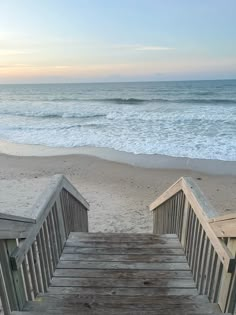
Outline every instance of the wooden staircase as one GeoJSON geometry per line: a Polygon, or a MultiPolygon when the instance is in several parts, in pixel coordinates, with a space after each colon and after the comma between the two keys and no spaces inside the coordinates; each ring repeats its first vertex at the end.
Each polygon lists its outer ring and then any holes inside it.
{"type": "Polygon", "coordinates": [[[88,233],[88,215],[89,205],[70,182],[61,174],[48,179],[29,180],[25,183],[15,181],[2,183],[2,185],[9,188],[9,195],[4,194],[5,205],[1,201],[0,226],[0,310],[1,315],[1,304],[5,315],[48,315],[52,314],[79,315],[116,315],[120,314],[149,315],[172,315],[235,314],[236,296],[236,214],[232,213],[224,216],[216,217],[214,210],[191,178],[181,178],[150,205],[150,209],[153,213],[153,234],[97,233],[88,233]],[[20,203],[16,199],[20,190],[25,197],[25,203],[20,197],[20,203]],[[36,199],[35,191],[40,192],[36,199]]]}
{"type": "Polygon", "coordinates": [[[199,295],[194,282],[181,245],[176,235],[166,235],[160,236],[148,234],[71,233],[67,241],[47,292],[38,296],[35,301],[26,303],[22,313],[14,312],[14,314],[38,314],[64,314],[68,315],[83,314],[115,315],[122,314],[157,314],[161,315],[174,314],[178,315],[187,314],[222,314],[218,306],[210,303],[206,297],[199,295]]]}

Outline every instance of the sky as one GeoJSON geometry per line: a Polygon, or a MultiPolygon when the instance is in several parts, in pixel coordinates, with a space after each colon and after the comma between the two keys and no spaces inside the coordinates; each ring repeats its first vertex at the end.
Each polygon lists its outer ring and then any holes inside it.
{"type": "Polygon", "coordinates": [[[0,0],[0,83],[50,83],[91,82],[189,80],[208,79],[236,79],[236,0],[85,0],[0,0]]]}

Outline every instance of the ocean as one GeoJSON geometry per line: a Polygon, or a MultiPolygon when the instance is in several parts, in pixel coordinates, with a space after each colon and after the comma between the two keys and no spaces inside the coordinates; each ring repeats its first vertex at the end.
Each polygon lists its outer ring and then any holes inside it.
{"type": "Polygon", "coordinates": [[[26,144],[37,144],[55,147],[79,147],[83,146],[112,148],[120,151],[131,152],[135,154],[160,154],[178,157],[184,157],[236,161],[236,80],[218,80],[214,81],[204,81],[116,83],[66,84],[50,84],[0,85],[0,139],[12,142],[26,144]]]}

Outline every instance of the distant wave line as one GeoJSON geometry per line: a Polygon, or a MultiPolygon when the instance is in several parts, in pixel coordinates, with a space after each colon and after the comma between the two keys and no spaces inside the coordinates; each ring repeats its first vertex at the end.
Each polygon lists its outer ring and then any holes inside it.
{"type": "Polygon", "coordinates": [[[85,119],[88,118],[97,118],[106,117],[106,114],[98,114],[86,115],[82,115],[75,113],[70,114],[68,113],[63,113],[53,114],[43,113],[23,112],[22,113],[18,112],[14,113],[5,111],[7,112],[0,112],[0,115],[19,116],[37,118],[77,118],[85,119]]]}
{"type": "MultiPolygon", "coordinates": [[[[78,105],[82,103],[106,103],[122,105],[122,104],[127,105],[135,105],[147,103],[177,103],[179,104],[183,103],[196,104],[211,104],[215,105],[220,104],[236,104],[236,99],[204,98],[182,98],[184,99],[178,98],[173,99],[169,98],[152,98],[148,99],[136,98],[92,98],[88,99],[78,98],[57,98],[53,99],[42,99],[39,101],[43,104],[45,102],[52,102],[50,103],[59,102],[78,102],[78,105]]],[[[51,118],[56,117],[60,117],[60,114],[53,114],[52,113],[51,118]]],[[[208,95],[206,94],[201,94],[201,93],[198,95],[208,95]]]]}
{"type": "Polygon", "coordinates": [[[137,98],[104,98],[98,99],[100,98],[96,99],[77,99],[77,101],[88,102],[110,103],[115,104],[119,104],[136,105],[146,103],[180,103],[205,104],[236,104],[236,99],[213,99],[207,98],[203,99],[199,98],[195,98],[187,99],[189,98],[182,99],[178,99],[158,98],[147,99],[137,98]]]}

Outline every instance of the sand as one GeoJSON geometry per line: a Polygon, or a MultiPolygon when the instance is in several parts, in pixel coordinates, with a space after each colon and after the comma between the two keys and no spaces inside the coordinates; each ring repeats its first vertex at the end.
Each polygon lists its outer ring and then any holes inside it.
{"type": "MultiPolygon", "coordinates": [[[[177,162],[177,169],[175,169],[174,160],[170,159],[168,164],[169,168],[151,168],[148,159],[142,158],[143,167],[131,165],[131,161],[127,158],[127,163],[122,163],[111,161],[113,155],[109,156],[109,160],[87,155],[87,150],[82,154],[71,154],[71,150],[66,150],[62,151],[53,149],[50,154],[44,151],[45,156],[43,156],[43,148],[37,146],[38,152],[34,149],[30,150],[31,145],[26,148],[12,145],[4,148],[0,146],[0,151],[10,153],[8,154],[0,154],[0,179],[9,179],[38,178],[58,174],[64,174],[71,181],[90,204],[89,221],[89,230],[93,232],[152,232],[152,216],[147,206],[154,200],[174,182],[181,176],[189,176],[193,177],[216,210],[216,215],[227,212],[236,211],[236,175],[230,175],[226,166],[226,175],[212,174],[212,167],[208,173],[206,167],[209,161],[203,168],[203,172],[186,169],[180,169],[177,162]],[[21,156],[9,155],[15,153],[23,155],[41,155],[41,156],[21,156]]],[[[234,174],[236,170],[234,161],[230,165],[234,174]]],[[[224,169],[220,168],[220,174],[224,173],[224,169]]],[[[193,161],[192,166],[199,163],[193,161]]],[[[217,162],[215,168],[217,174],[217,162]]],[[[214,161],[209,163],[213,165],[214,161]]]]}

